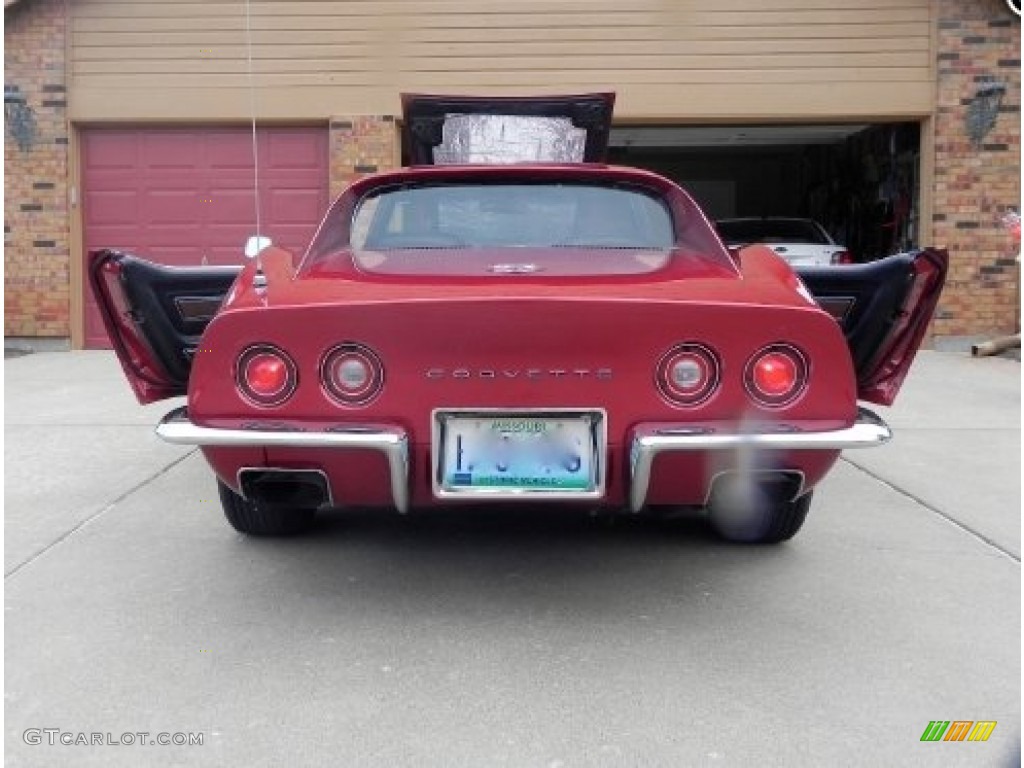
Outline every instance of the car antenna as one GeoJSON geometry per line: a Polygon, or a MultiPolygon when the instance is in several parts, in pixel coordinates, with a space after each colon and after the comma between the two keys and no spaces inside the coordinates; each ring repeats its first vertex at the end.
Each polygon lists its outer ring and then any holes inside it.
{"type": "Polygon", "coordinates": [[[267,288],[267,280],[263,270],[260,252],[262,248],[259,187],[258,151],[256,116],[256,93],[254,79],[252,59],[252,41],[250,0],[245,0],[245,18],[248,86],[249,84],[253,160],[254,168],[254,200],[256,235],[255,272],[253,278],[253,287],[258,290],[267,288]]]}

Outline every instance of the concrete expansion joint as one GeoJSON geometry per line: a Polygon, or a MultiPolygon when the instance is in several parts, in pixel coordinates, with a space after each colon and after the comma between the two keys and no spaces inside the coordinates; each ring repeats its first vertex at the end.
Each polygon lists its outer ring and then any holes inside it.
{"type": "Polygon", "coordinates": [[[147,486],[196,453],[199,449],[192,449],[136,484],[75,525],[52,541],[16,565],[4,574],[5,580],[16,575],[58,545],[71,537],[77,532],[104,515],[129,497],[147,486]]]}
{"type": "Polygon", "coordinates": [[[1019,555],[1006,549],[994,540],[946,513],[920,497],[898,486],[876,473],[852,460],[844,455],[841,460],[898,494],[910,500],[991,548],[995,550],[1000,554],[1020,564],[1021,560],[1019,555]]]}

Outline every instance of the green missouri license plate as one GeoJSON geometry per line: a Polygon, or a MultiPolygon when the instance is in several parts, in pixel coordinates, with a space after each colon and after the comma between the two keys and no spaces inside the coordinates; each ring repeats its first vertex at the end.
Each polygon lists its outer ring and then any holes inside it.
{"type": "Polygon", "coordinates": [[[513,497],[532,492],[540,494],[570,496],[595,496],[601,493],[604,432],[603,414],[595,411],[524,414],[439,412],[435,414],[436,490],[442,495],[482,493],[493,496],[507,495],[513,497]]]}

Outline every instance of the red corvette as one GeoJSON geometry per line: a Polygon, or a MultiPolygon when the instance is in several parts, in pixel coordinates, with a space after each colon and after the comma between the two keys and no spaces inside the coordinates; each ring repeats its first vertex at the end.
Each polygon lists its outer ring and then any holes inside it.
{"type": "Polygon", "coordinates": [[[857,402],[892,403],[926,330],[946,274],[947,254],[928,249],[863,265],[793,269],[764,245],[728,251],[694,201],[674,183],[649,172],[600,164],[610,125],[612,98],[602,95],[531,99],[406,97],[405,131],[415,166],[357,180],[332,205],[302,258],[258,241],[245,268],[167,268],[109,249],[92,254],[90,277],[126,375],[141,403],[186,394],[188,405],[168,413],[156,430],[168,442],[200,446],[217,476],[225,515],[234,528],[249,534],[282,534],[307,528],[318,508],[351,505],[409,509],[469,502],[554,502],[635,511],[657,507],[700,507],[722,537],[741,542],[778,542],[794,536],[807,515],[813,491],[845,448],[875,446],[890,439],[889,428],[857,402]],[[507,163],[524,157],[558,162],[507,163]]]}

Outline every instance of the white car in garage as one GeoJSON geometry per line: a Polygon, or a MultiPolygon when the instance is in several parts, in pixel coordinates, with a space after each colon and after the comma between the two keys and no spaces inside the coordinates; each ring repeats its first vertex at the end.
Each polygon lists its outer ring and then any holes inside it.
{"type": "Polygon", "coordinates": [[[715,226],[724,243],[731,248],[757,243],[765,244],[793,265],[832,265],[853,263],[851,256],[844,246],[837,244],[827,231],[815,220],[804,218],[776,217],[717,219],[715,226]]]}

